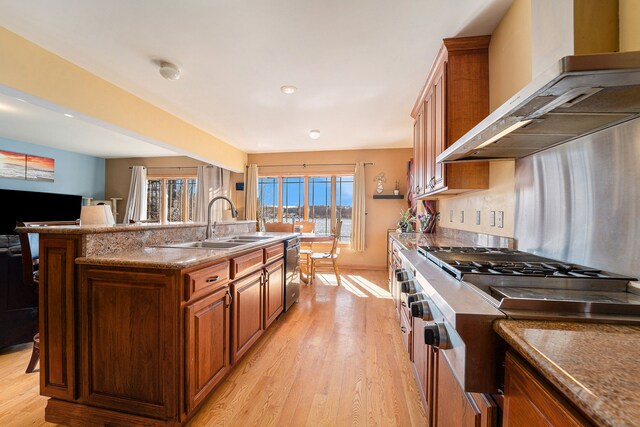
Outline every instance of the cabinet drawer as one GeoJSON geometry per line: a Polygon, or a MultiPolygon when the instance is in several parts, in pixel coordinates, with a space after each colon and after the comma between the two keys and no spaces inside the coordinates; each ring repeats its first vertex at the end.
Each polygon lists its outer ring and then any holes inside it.
{"type": "Polygon", "coordinates": [[[243,276],[256,270],[262,267],[263,263],[263,250],[257,250],[247,254],[233,258],[232,260],[231,277],[233,279],[243,276]]]}
{"type": "Polygon", "coordinates": [[[224,261],[214,265],[188,273],[185,277],[185,299],[188,300],[208,294],[223,286],[227,285],[229,278],[229,261],[224,261]]]}
{"type": "Polygon", "coordinates": [[[264,249],[264,264],[267,264],[284,256],[284,246],[281,242],[279,244],[268,247],[264,249]]]}

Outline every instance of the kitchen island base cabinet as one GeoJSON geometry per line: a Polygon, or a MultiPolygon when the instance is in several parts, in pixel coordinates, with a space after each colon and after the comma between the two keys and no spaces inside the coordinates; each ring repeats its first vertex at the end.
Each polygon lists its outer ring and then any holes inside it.
{"type": "Polygon", "coordinates": [[[284,305],[284,261],[280,260],[268,266],[264,270],[265,276],[263,280],[265,285],[264,304],[264,321],[265,329],[271,325],[283,311],[284,305]]]}
{"type": "Polygon", "coordinates": [[[229,350],[230,346],[230,316],[231,294],[227,286],[201,300],[187,306],[185,310],[186,319],[187,359],[186,384],[188,396],[187,403],[188,411],[195,409],[208,395],[222,379],[230,368],[229,350]]]}
{"type": "Polygon", "coordinates": [[[264,273],[259,270],[242,279],[231,284],[231,291],[233,299],[232,348],[232,363],[236,362],[245,354],[264,332],[263,311],[264,273]]]}
{"type": "Polygon", "coordinates": [[[509,352],[506,357],[505,376],[505,388],[503,414],[503,427],[510,427],[523,426],[538,427],[560,426],[575,427],[583,427],[592,425],[572,408],[569,403],[549,386],[518,357],[509,352]]]}

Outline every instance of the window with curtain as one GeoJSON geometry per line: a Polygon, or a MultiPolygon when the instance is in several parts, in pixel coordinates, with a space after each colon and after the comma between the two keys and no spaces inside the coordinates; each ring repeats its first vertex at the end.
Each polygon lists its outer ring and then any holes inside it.
{"type": "Polygon", "coordinates": [[[153,178],[147,180],[147,218],[150,220],[160,220],[164,222],[184,222],[193,221],[195,209],[195,204],[197,180],[191,177],[173,177],[171,178],[153,178]]]}
{"type": "Polygon", "coordinates": [[[330,233],[331,229],[332,189],[331,176],[323,176],[321,177],[308,177],[308,203],[309,207],[308,214],[308,221],[315,221],[315,232],[320,233],[330,233]]]}
{"type": "Polygon", "coordinates": [[[278,222],[278,178],[274,177],[262,177],[258,179],[258,205],[259,217],[263,219],[266,222],[278,222]]]}
{"type": "Polygon", "coordinates": [[[336,218],[342,220],[342,227],[340,235],[340,242],[350,242],[351,234],[351,228],[353,215],[353,189],[354,181],[353,176],[338,176],[336,179],[336,218]]]}
{"type": "Polygon", "coordinates": [[[282,222],[289,222],[302,221],[304,218],[304,177],[284,177],[282,180],[282,222]]]}

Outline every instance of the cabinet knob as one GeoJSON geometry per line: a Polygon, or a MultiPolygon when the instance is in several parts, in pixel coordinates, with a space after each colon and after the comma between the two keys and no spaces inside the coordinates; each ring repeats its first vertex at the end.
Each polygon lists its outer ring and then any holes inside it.
{"type": "Polygon", "coordinates": [[[401,326],[400,328],[403,333],[406,333],[407,331],[406,327],[405,326],[401,326]]]}
{"type": "Polygon", "coordinates": [[[446,328],[444,324],[440,322],[432,322],[424,325],[424,340],[425,344],[440,349],[446,349],[451,347],[446,328]]]}

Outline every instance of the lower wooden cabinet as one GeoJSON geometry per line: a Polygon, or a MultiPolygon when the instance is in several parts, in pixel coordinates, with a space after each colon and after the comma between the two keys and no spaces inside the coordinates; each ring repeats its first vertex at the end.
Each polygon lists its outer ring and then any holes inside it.
{"type": "Polygon", "coordinates": [[[534,427],[565,426],[569,427],[588,426],[592,425],[572,408],[568,402],[555,391],[517,356],[508,351],[506,358],[505,377],[505,389],[503,411],[503,426],[526,426],[534,427]]]}
{"type": "Polygon", "coordinates": [[[263,308],[263,279],[264,275],[261,269],[246,277],[231,284],[231,293],[233,298],[232,309],[233,316],[232,327],[232,350],[231,354],[233,364],[242,357],[262,334],[264,330],[263,308]]]}
{"type": "Polygon", "coordinates": [[[185,307],[186,343],[186,367],[187,411],[191,411],[203,401],[229,370],[230,364],[230,328],[231,294],[227,286],[210,295],[185,307]]]}
{"type": "Polygon", "coordinates": [[[484,394],[464,392],[455,377],[445,358],[440,355],[437,362],[437,381],[435,385],[436,394],[435,401],[436,401],[433,426],[486,427],[496,426],[496,405],[490,397],[484,394]]]}
{"type": "Polygon", "coordinates": [[[264,280],[264,323],[265,329],[269,327],[283,311],[284,305],[284,261],[280,260],[264,268],[265,275],[264,280]]]}

